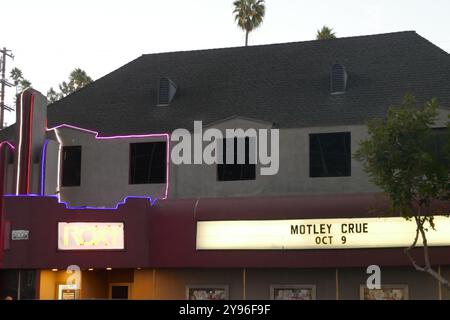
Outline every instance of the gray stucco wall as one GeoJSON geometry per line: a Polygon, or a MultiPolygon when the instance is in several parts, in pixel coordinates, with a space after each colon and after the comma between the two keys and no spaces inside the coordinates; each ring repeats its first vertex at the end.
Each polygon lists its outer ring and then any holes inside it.
{"type": "MultiPolygon", "coordinates": [[[[256,165],[256,180],[240,181],[217,181],[217,165],[197,164],[170,164],[170,178],[169,197],[174,198],[245,196],[272,196],[321,193],[339,193],[372,192],[377,190],[368,180],[359,162],[352,160],[351,167],[352,175],[348,177],[322,178],[309,178],[309,133],[351,132],[351,151],[356,150],[359,141],[367,135],[366,126],[336,126],[332,127],[292,129],[281,129],[279,143],[279,172],[275,175],[260,175],[261,164],[256,165]]],[[[60,128],[59,133],[64,146],[82,145],[81,183],[80,187],[61,187],[61,197],[71,205],[78,206],[86,205],[111,207],[128,195],[160,197],[164,196],[165,184],[130,185],[128,181],[129,177],[129,144],[134,142],[155,141],[164,141],[164,138],[131,138],[116,140],[96,140],[94,134],[68,128],[60,128]]],[[[50,141],[47,151],[46,180],[46,189],[48,194],[54,193],[57,170],[57,145],[50,141]]],[[[240,128],[271,129],[271,124],[243,119],[231,119],[211,126],[220,130],[225,134],[225,128],[240,128]]]]}
{"type": "MultiPolygon", "coordinates": [[[[72,206],[86,206],[113,207],[119,202],[129,195],[138,196],[148,196],[162,198],[165,193],[165,184],[129,184],[129,144],[137,142],[165,141],[165,137],[157,137],[137,138],[110,140],[96,140],[94,134],[88,133],[73,129],[65,128],[58,129],[63,146],[82,146],[81,157],[81,182],[80,186],[72,187],[60,187],[61,200],[68,202],[72,206]]],[[[48,162],[46,176],[50,179],[54,176],[57,171],[57,160],[54,162],[54,148],[50,147],[48,151],[48,162]]]]}
{"type": "MultiPolygon", "coordinates": [[[[260,174],[260,164],[256,165],[256,179],[245,181],[217,181],[217,165],[171,165],[172,177],[172,185],[169,196],[176,198],[209,197],[246,196],[274,196],[303,194],[373,192],[378,190],[374,185],[370,183],[360,163],[352,159],[351,164],[351,177],[309,178],[309,133],[351,132],[351,152],[353,153],[357,148],[359,141],[367,137],[367,126],[360,126],[340,126],[313,128],[289,129],[280,129],[279,148],[279,170],[277,174],[272,176],[260,174]]],[[[272,127],[258,122],[254,122],[237,119],[233,119],[214,126],[223,132],[224,128],[240,128],[244,129],[253,128],[268,128],[272,127]]]]}
{"type": "MultiPolygon", "coordinates": [[[[375,192],[380,190],[371,183],[361,164],[357,160],[351,159],[351,177],[336,177],[314,178],[309,177],[309,134],[320,133],[351,132],[351,154],[356,151],[361,140],[367,138],[367,125],[352,125],[350,126],[332,126],[284,129],[279,129],[279,172],[275,175],[260,175],[261,164],[256,164],[256,179],[244,181],[217,181],[217,165],[197,164],[184,164],[176,165],[170,161],[169,180],[169,198],[176,198],[267,196],[276,196],[310,194],[354,193],[375,192]]],[[[130,138],[115,140],[96,140],[94,134],[69,128],[60,128],[59,132],[64,146],[82,145],[82,160],[81,187],[61,187],[62,199],[75,206],[102,206],[111,207],[128,195],[141,196],[164,197],[166,184],[129,185],[129,144],[135,142],[164,141],[164,138],[130,138]]],[[[225,135],[225,128],[257,129],[271,129],[273,124],[252,119],[232,118],[204,127],[203,131],[209,128],[216,128],[225,135]]],[[[46,189],[49,194],[56,190],[57,152],[51,142],[47,150],[46,180],[46,189]]],[[[449,112],[441,110],[439,120],[435,126],[444,126],[449,112]]],[[[169,147],[173,148],[178,142],[171,142],[169,147]]],[[[192,136],[191,141],[191,149],[193,149],[194,141],[192,136]]],[[[204,142],[203,147],[210,143],[204,142]]],[[[192,131],[192,127],[186,129],[192,131]]]]}
{"type": "MultiPolygon", "coordinates": [[[[169,197],[174,198],[245,196],[269,196],[323,193],[339,193],[370,192],[378,190],[368,180],[359,163],[353,160],[351,164],[352,175],[348,177],[322,178],[309,178],[309,133],[344,132],[351,132],[351,151],[356,150],[358,142],[367,135],[366,126],[341,126],[337,127],[291,129],[281,129],[279,143],[279,172],[275,175],[260,175],[261,164],[256,165],[256,180],[240,181],[217,181],[217,165],[197,164],[170,164],[170,180],[169,197]]],[[[82,145],[81,185],[77,187],[61,187],[61,197],[71,205],[78,206],[86,205],[111,207],[128,195],[160,197],[164,196],[165,184],[130,185],[128,181],[129,177],[129,144],[134,142],[157,141],[164,141],[164,138],[131,138],[116,140],[96,140],[94,134],[68,128],[60,128],[59,134],[64,146],[82,145]]],[[[47,149],[46,182],[46,193],[54,194],[57,169],[57,144],[50,142],[47,149]]],[[[242,119],[232,119],[212,126],[224,132],[225,128],[241,128],[245,130],[249,128],[262,129],[272,128],[270,124],[242,119]]]]}
{"type": "Polygon", "coordinates": [[[53,140],[49,140],[46,148],[45,169],[45,179],[44,184],[45,182],[44,193],[47,195],[57,195],[57,176],[58,154],[59,144],[53,140]]]}
{"type": "Polygon", "coordinates": [[[32,171],[30,175],[31,179],[30,184],[30,192],[34,194],[39,194],[40,190],[40,167],[42,152],[42,148],[45,138],[46,133],[47,113],[47,101],[45,96],[41,94],[36,94],[38,95],[34,95],[33,118],[33,122],[32,133],[33,137],[31,149],[31,155],[32,171]]]}

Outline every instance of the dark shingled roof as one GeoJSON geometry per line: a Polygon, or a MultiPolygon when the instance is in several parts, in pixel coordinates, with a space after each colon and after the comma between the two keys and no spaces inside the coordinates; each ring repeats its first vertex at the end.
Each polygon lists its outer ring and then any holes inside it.
{"type": "Polygon", "coordinates": [[[100,131],[104,135],[132,133],[169,132],[176,128],[192,128],[194,120],[202,120],[206,124],[234,116],[252,118],[275,123],[279,127],[297,127],[354,124],[361,124],[375,116],[383,116],[390,105],[399,103],[406,92],[410,91],[422,102],[436,96],[442,107],[450,108],[450,55],[414,32],[410,31],[376,35],[340,38],[334,40],[301,42],[255,46],[144,55],[50,106],[48,110],[49,127],[63,123],[67,123],[100,131]],[[348,90],[344,95],[330,95],[330,72],[334,63],[343,63],[349,75],[348,90]],[[177,95],[169,107],[156,107],[158,82],[161,77],[168,77],[178,85],[177,95]]]}

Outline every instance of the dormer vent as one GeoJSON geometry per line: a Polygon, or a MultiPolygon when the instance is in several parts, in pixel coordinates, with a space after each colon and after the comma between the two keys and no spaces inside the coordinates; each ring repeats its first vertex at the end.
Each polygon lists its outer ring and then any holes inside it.
{"type": "Polygon", "coordinates": [[[158,94],[158,99],[157,106],[166,106],[170,105],[171,102],[175,96],[177,89],[177,85],[173,81],[168,78],[163,78],[159,79],[158,94]]]}
{"type": "Polygon", "coordinates": [[[338,94],[345,93],[346,91],[348,75],[344,66],[340,64],[334,64],[332,68],[331,75],[331,94],[338,94]]]}

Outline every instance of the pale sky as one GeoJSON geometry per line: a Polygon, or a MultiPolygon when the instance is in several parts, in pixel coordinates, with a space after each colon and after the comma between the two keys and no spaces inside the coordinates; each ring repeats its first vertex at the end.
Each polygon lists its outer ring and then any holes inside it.
{"type": "MultiPolygon", "coordinates": [[[[148,53],[240,46],[244,44],[244,34],[234,23],[232,0],[123,0],[0,0],[0,46],[13,50],[15,57],[14,61],[7,59],[7,73],[13,66],[22,69],[25,77],[32,82],[34,88],[45,94],[49,88],[67,79],[70,71],[77,67],[84,69],[93,79],[97,79],[143,54],[148,53]]],[[[341,37],[413,30],[450,53],[450,0],[308,0],[266,0],[266,15],[262,26],[250,35],[250,45],[310,40],[314,39],[317,30],[325,24],[333,28],[337,36],[341,37]]],[[[6,102],[12,106],[14,88],[9,88],[6,102]]],[[[10,124],[15,122],[15,114],[6,111],[6,121],[10,124]]]]}

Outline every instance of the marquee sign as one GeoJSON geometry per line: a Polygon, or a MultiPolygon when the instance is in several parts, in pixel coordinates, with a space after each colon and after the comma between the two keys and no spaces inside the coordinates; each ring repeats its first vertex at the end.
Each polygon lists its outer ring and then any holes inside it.
{"type": "MultiPolygon", "coordinates": [[[[416,230],[415,223],[400,217],[387,217],[383,218],[350,218],[328,219],[270,220],[208,221],[197,221],[197,230],[196,249],[201,250],[269,250],[310,249],[339,249],[408,247],[414,239],[416,230]]],[[[427,238],[429,246],[450,246],[450,218],[442,216],[435,216],[436,230],[428,229],[427,238]]],[[[420,240],[417,245],[422,245],[420,240]]]]}
{"type": "Polygon", "coordinates": [[[72,223],[60,222],[58,225],[58,250],[113,250],[124,249],[124,224],[111,222],[103,223],[80,222],[72,223]]]}

